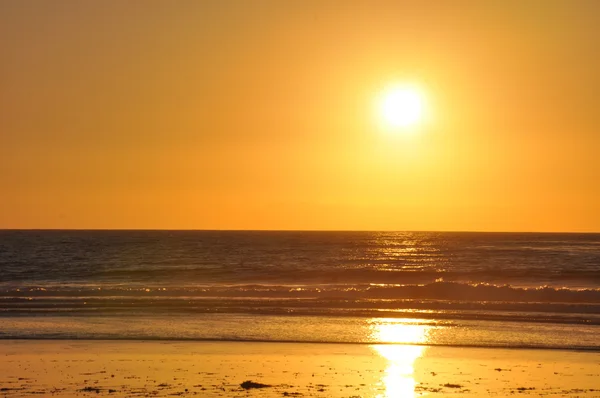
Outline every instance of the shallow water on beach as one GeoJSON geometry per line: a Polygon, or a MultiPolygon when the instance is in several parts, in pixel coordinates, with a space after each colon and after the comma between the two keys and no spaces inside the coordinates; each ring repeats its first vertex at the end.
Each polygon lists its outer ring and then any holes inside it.
{"type": "Polygon", "coordinates": [[[0,338],[169,339],[336,342],[365,343],[382,342],[450,345],[598,349],[600,330],[600,234],[447,233],[409,232],[280,232],[236,231],[0,231],[0,338]],[[375,333],[372,325],[380,325],[382,333],[375,333]]]}
{"type": "Polygon", "coordinates": [[[560,349],[600,352],[600,327],[595,325],[580,325],[575,328],[569,324],[544,324],[541,328],[539,323],[462,320],[443,321],[413,318],[384,318],[262,315],[242,314],[203,314],[198,316],[188,317],[159,315],[155,316],[139,316],[128,319],[111,316],[77,316],[15,317],[3,318],[0,339],[26,338],[30,339],[144,340],[237,341],[313,343],[390,344],[468,347],[526,348],[560,349]]]}

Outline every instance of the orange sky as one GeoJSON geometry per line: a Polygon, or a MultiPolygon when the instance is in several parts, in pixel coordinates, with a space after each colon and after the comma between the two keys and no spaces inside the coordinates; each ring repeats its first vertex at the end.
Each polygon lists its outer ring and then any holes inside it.
{"type": "Polygon", "coordinates": [[[115,1],[5,0],[0,7],[0,228],[298,229],[544,231],[600,231],[600,6],[599,1],[357,1],[115,1]],[[379,128],[373,109],[378,93],[394,82],[417,83],[426,94],[429,117],[416,134],[388,135],[379,128]]]}

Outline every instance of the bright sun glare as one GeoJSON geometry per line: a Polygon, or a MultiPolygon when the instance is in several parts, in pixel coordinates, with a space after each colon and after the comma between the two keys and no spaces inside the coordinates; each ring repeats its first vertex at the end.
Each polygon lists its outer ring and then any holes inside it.
{"type": "Polygon", "coordinates": [[[393,86],[382,93],[378,106],[380,116],[385,126],[392,128],[405,128],[413,126],[417,124],[422,120],[424,111],[424,102],[422,94],[417,88],[408,86],[393,86]]]}

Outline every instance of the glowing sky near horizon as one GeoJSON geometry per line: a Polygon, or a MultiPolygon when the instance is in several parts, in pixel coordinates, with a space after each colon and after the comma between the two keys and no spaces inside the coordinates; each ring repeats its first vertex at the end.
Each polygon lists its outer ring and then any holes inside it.
{"type": "Polygon", "coordinates": [[[122,228],[547,231],[600,231],[600,116],[597,96],[600,91],[600,29],[600,1],[515,1],[284,1],[80,1],[6,0],[0,6],[0,228],[122,228]],[[427,98],[427,119],[417,134],[385,134],[373,115],[373,106],[383,89],[398,82],[421,86],[427,98]]]}

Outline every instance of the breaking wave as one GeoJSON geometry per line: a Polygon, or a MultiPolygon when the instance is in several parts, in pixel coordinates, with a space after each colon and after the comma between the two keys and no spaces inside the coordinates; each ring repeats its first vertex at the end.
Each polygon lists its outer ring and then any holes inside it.
{"type": "Polygon", "coordinates": [[[600,289],[572,289],[543,286],[535,288],[514,287],[508,285],[476,284],[439,281],[422,285],[323,285],[319,286],[287,285],[257,285],[203,286],[194,288],[134,287],[116,287],[106,288],[91,286],[36,286],[7,289],[0,291],[0,314],[13,316],[20,314],[70,314],[77,313],[94,314],[185,313],[236,313],[332,316],[382,316],[401,317],[417,315],[424,318],[497,320],[495,319],[521,320],[537,322],[600,324],[600,289]]]}
{"type": "Polygon", "coordinates": [[[438,281],[427,284],[410,284],[406,285],[390,284],[332,285],[225,285],[172,288],[167,288],[158,286],[138,287],[115,286],[106,288],[87,285],[55,286],[34,286],[0,289],[0,298],[15,297],[134,297],[231,297],[319,299],[323,298],[370,299],[424,299],[474,301],[535,302],[554,303],[600,303],[600,288],[590,289],[557,288],[548,286],[533,287],[519,287],[481,283],[472,284],[455,282],[438,281]]]}

